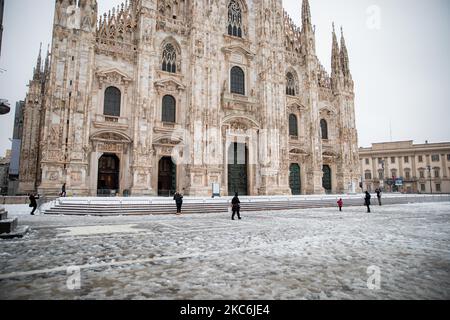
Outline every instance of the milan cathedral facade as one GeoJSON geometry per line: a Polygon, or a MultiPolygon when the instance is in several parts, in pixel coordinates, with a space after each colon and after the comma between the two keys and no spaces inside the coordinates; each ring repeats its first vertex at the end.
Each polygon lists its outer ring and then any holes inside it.
{"type": "Polygon", "coordinates": [[[37,191],[44,194],[58,194],[65,183],[69,194],[80,196],[127,194],[135,196],[166,196],[177,190],[191,196],[210,196],[213,185],[220,188],[221,195],[288,195],[356,192],[360,177],[354,105],[354,88],[345,41],[342,34],[339,44],[333,26],[331,77],[315,56],[315,35],[308,0],[303,0],[301,28],[295,25],[283,9],[281,0],[131,0],[98,17],[97,0],[56,0],[52,44],[45,60],[39,57],[26,99],[20,169],[20,193],[37,191]]]}

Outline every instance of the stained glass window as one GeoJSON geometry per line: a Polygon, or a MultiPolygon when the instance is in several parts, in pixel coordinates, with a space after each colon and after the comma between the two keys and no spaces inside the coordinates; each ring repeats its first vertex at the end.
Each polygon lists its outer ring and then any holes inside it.
{"type": "Polygon", "coordinates": [[[228,32],[229,36],[242,37],[242,11],[240,6],[238,2],[234,0],[229,1],[228,10],[228,32]]]}
{"type": "Polygon", "coordinates": [[[108,116],[119,117],[120,117],[121,101],[121,93],[119,89],[115,87],[109,87],[105,90],[104,105],[104,115],[108,116]]]}
{"type": "Polygon", "coordinates": [[[231,69],[231,93],[245,95],[245,75],[243,70],[239,67],[236,66],[231,69]]]}
{"type": "Polygon", "coordinates": [[[162,120],[163,122],[174,123],[176,122],[176,102],[175,98],[169,95],[167,95],[163,97],[162,106],[162,120]]]}
{"type": "Polygon", "coordinates": [[[177,56],[175,48],[172,44],[167,44],[164,49],[163,53],[162,62],[162,70],[168,72],[172,73],[176,73],[177,69],[176,64],[177,56]]]}

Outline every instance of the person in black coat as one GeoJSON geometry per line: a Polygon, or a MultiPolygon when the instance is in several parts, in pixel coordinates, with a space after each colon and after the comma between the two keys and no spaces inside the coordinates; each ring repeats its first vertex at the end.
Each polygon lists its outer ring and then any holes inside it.
{"type": "Polygon", "coordinates": [[[241,220],[240,211],[240,203],[241,203],[238,196],[238,193],[236,193],[234,198],[232,200],[232,212],[233,210],[232,220],[235,220],[235,215],[237,214],[239,220],[241,220]]]}
{"type": "Polygon", "coordinates": [[[37,210],[38,204],[37,206],[37,201],[35,201],[41,197],[38,194],[37,196],[33,194],[30,194],[29,196],[30,204],[29,206],[33,209],[31,213],[31,215],[35,215],[35,211],[37,210]]]}
{"type": "Polygon", "coordinates": [[[367,206],[368,212],[369,213],[371,213],[370,207],[371,203],[371,196],[369,192],[367,190],[365,193],[365,206],[367,206]]]}
{"type": "Polygon", "coordinates": [[[66,197],[67,193],[66,192],[66,184],[64,183],[62,187],[62,189],[60,195],[62,197],[66,197]]]}
{"type": "Polygon", "coordinates": [[[178,192],[176,192],[173,199],[175,200],[177,208],[177,215],[181,214],[182,207],[183,201],[183,196],[178,192]]]}
{"type": "Polygon", "coordinates": [[[377,188],[379,189],[376,189],[376,192],[378,200],[379,206],[382,206],[381,199],[381,189],[377,188]]]}

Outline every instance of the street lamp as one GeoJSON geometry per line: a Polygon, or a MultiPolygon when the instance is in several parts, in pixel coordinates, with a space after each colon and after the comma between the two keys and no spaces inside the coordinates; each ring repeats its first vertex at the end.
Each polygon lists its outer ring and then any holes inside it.
{"type": "Polygon", "coordinates": [[[8,102],[7,101],[7,100],[0,99],[0,115],[8,114],[10,111],[10,106],[8,102]]]}
{"type": "Polygon", "coordinates": [[[381,165],[383,173],[382,177],[383,179],[381,180],[382,184],[382,187],[380,185],[380,189],[383,188],[384,191],[385,185],[385,160],[381,160],[381,165]]]}
{"type": "Polygon", "coordinates": [[[433,194],[432,184],[431,171],[431,165],[428,165],[427,168],[429,173],[430,185],[431,194],[433,194]]]}

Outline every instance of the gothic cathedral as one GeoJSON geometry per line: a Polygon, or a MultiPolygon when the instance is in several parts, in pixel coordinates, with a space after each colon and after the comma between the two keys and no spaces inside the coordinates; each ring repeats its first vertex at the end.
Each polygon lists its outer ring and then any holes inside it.
{"type": "Polygon", "coordinates": [[[64,183],[69,194],[80,196],[124,195],[141,196],[167,196],[177,191],[192,196],[211,196],[213,184],[225,196],[237,192],[241,195],[293,195],[355,192],[360,178],[354,103],[354,88],[344,36],[339,43],[333,26],[332,41],[332,72],[329,76],[315,54],[315,29],[312,24],[309,1],[303,0],[301,29],[295,25],[283,9],[281,0],[131,0],[98,17],[97,0],[56,0],[52,45],[44,62],[39,56],[26,99],[20,169],[20,193],[37,192],[50,195],[59,193],[64,183]]]}

